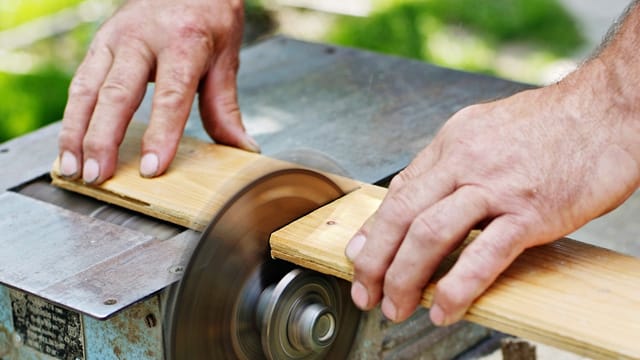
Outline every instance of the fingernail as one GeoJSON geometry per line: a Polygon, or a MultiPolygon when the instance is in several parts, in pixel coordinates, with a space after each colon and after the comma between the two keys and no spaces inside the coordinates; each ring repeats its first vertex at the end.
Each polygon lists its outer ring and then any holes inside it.
{"type": "Polygon", "coordinates": [[[439,326],[444,326],[445,324],[445,314],[441,307],[439,305],[435,304],[431,307],[430,312],[430,318],[434,325],[439,326]]]}
{"type": "Polygon", "coordinates": [[[349,260],[353,261],[361,251],[366,241],[366,237],[363,234],[359,233],[351,239],[347,245],[345,250],[345,254],[349,260]]]}
{"type": "Polygon", "coordinates": [[[386,297],[384,297],[384,298],[381,305],[381,309],[386,318],[393,321],[397,321],[397,310],[393,302],[390,298],[386,297]]]}
{"type": "Polygon", "coordinates": [[[359,308],[364,310],[368,308],[368,293],[365,287],[361,283],[356,281],[352,284],[351,293],[352,298],[355,305],[359,308]]]}
{"type": "Polygon", "coordinates": [[[142,177],[149,178],[153,177],[157,174],[159,161],[157,155],[153,153],[147,153],[141,158],[140,169],[140,173],[142,177]]]}
{"type": "Polygon", "coordinates": [[[69,151],[64,151],[60,158],[60,174],[64,177],[74,177],[78,172],[78,167],[77,160],[74,154],[69,151]]]}
{"type": "Polygon", "coordinates": [[[256,140],[254,138],[247,134],[245,134],[245,137],[241,145],[242,148],[249,151],[257,153],[260,153],[261,151],[260,147],[256,140]]]}
{"type": "Polygon", "coordinates": [[[98,162],[94,159],[89,158],[84,162],[83,173],[83,182],[90,184],[96,181],[100,174],[100,170],[98,162]]]}

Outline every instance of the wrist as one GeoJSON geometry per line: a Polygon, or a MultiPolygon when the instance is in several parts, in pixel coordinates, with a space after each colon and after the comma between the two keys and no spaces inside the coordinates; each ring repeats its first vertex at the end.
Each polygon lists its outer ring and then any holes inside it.
{"type": "MultiPolygon", "coordinates": [[[[591,134],[598,137],[604,133],[608,133],[608,142],[612,145],[617,145],[628,153],[640,167],[640,91],[637,71],[634,65],[622,63],[616,60],[612,61],[608,54],[604,53],[598,57],[591,60],[579,69],[557,84],[559,92],[564,94],[564,107],[573,111],[572,117],[577,120],[576,126],[585,126],[600,134],[591,134]]],[[[589,137],[584,140],[589,141],[589,137]]]]}

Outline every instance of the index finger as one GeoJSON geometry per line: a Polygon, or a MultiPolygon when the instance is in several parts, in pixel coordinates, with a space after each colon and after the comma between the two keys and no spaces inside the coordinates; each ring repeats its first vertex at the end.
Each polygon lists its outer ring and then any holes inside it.
{"type": "Polygon", "coordinates": [[[135,110],[141,101],[145,91],[149,73],[153,66],[153,59],[152,52],[145,46],[138,43],[130,43],[121,46],[117,51],[111,68],[100,90],[94,112],[88,127],[83,143],[84,160],[83,173],[83,179],[88,183],[99,183],[111,177],[115,170],[118,147],[123,139],[126,128],[135,110]]]}
{"type": "Polygon", "coordinates": [[[80,176],[81,162],[83,155],[82,146],[84,137],[98,97],[99,90],[113,62],[113,55],[108,46],[102,44],[92,45],[83,61],[77,69],[69,87],[67,103],[64,112],[61,129],[59,136],[60,171],[62,176],[74,178],[80,176]]]}
{"type": "Polygon", "coordinates": [[[440,199],[453,192],[455,185],[453,178],[446,169],[437,166],[431,171],[413,179],[406,181],[400,189],[390,190],[373,217],[372,221],[352,241],[364,242],[362,249],[353,260],[354,270],[354,276],[352,288],[352,297],[356,305],[362,309],[370,309],[380,301],[384,276],[406,234],[413,219],[421,212],[440,199]]]}

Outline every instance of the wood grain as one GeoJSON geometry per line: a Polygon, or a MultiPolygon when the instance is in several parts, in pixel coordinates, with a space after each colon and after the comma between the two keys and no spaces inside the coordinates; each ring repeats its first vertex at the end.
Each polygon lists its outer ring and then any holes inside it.
{"type": "MultiPolygon", "coordinates": [[[[60,176],[58,160],[54,163],[51,173],[54,185],[158,218],[199,231],[203,230],[220,208],[237,192],[260,177],[277,170],[301,166],[230,147],[205,142],[187,137],[182,137],[176,157],[165,174],[153,179],[142,178],[139,174],[140,141],[144,130],[144,124],[132,122],[120,148],[118,164],[114,177],[98,186],[88,186],[80,180],[69,180],[60,176]]],[[[359,182],[336,175],[323,173],[346,191],[356,188],[359,182]]]]}
{"type": "MultiPolygon", "coordinates": [[[[567,239],[561,239],[551,244],[527,250],[470,309],[466,319],[498,330],[563,348],[595,358],[640,359],[640,260],[567,239]]],[[[220,207],[236,192],[259,177],[275,170],[294,166],[287,163],[240,150],[187,138],[182,139],[176,158],[165,175],[154,179],[144,179],[138,175],[139,148],[143,125],[133,123],[121,147],[117,172],[112,179],[99,186],[88,186],[79,181],[65,180],[58,175],[58,163],[54,164],[52,175],[55,185],[197,230],[202,230],[220,207]]],[[[274,233],[271,238],[272,256],[348,280],[352,280],[353,268],[344,255],[345,245],[352,235],[375,210],[386,193],[386,189],[335,176],[328,175],[345,189],[360,188],[274,233]]],[[[423,306],[429,306],[434,288],[432,284],[427,287],[422,300],[423,306]]],[[[444,269],[455,261],[455,254],[443,262],[444,269]]],[[[473,241],[474,233],[467,240],[473,241]]]]}
{"type": "MultiPolygon", "coordinates": [[[[594,358],[640,359],[640,259],[631,257],[568,239],[562,239],[553,243],[527,250],[502,274],[491,288],[473,304],[467,315],[466,319],[498,330],[565,349],[594,358]]],[[[344,254],[346,243],[360,226],[375,210],[386,193],[385,189],[366,184],[360,189],[337,200],[296,221],[272,234],[271,239],[272,256],[295,263],[301,266],[352,281],[353,267],[344,254]]],[[[430,306],[434,290],[433,282],[425,290],[421,304],[426,307],[430,306]]],[[[455,262],[455,254],[443,261],[444,268],[455,262]]],[[[478,232],[473,232],[466,241],[472,241],[478,232]]]]}

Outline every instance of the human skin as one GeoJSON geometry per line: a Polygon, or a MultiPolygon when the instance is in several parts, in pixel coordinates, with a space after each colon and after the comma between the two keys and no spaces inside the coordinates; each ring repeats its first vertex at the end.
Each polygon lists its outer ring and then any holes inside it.
{"type": "MultiPolygon", "coordinates": [[[[447,122],[430,145],[421,152],[404,171],[394,178],[382,205],[349,244],[346,251],[355,268],[352,296],[359,308],[370,309],[381,301],[384,314],[395,322],[405,319],[416,309],[422,291],[439,262],[460,243],[470,229],[481,223],[485,231],[464,250],[456,264],[438,283],[430,318],[440,326],[459,321],[469,306],[524,249],[558,239],[620,204],[637,189],[640,181],[640,98],[634,86],[640,81],[640,70],[634,62],[640,37],[640,13],[634,7],[618,33],[598,55],[558,84],[521,93],[499,101],[465,108],[447,122]]],[[[257,144],[244,132],[236,98],[236,78],[242,21],[241,1],[179,0],[129,0],[99,31],[72,82],[59,142],[62,175],[72,178],[81,177],[88,183],[99,184],[113,175],[118,147],[135,108],[139,105],[149,79],[157,82],[150,124],[143,138],[141,175],[150,177],[162,174],[171,163],[196,91],[200,91],[200,109],[206,131],[217,141],[257,152],[257,144]]]]}
{"type": "Polygon", "coordinates": [[[640,102],[640,68],[637,63],[640,34],[640,8],[634,6],[617,33],[602,51],[579,69],[558,83],[538,89],[526,91],[498,101],[467,107],[449,119],[431,143],[407,167],[392,180],[388,193],[379,208],[348,244],[346,254],[353,262],[355,272],[351,293],[356,306],[368,310],[380,303],[385,317],[397,322],[408,318],[418,306],[422,292],[441,260],[459,245],[471,229],[481,224],[483,232],[465,249],[449,272],[437,282],[430,317],[436,325],[449,325],[461,319],[469,307],[525,249],[550,242],[572,232],[586,223],[618,206],[636,190],[640,183],[640,102]]]}
{"type": "Polygon", "coordinates": [[[59,153],[62,175],[71,178],[82,178],[86,183],[99,184],[112,176],[116,166],[118,149],[132,116],[142,99],[149,81],[156,81],[149,124],[142,138],[140,172],[142,176],[151,177],[162,174],[173,159],[196,93],[199,92],[199,103],[203,124],[210,136],[218,142],[258,152],[258,144],[246,133],[242,123],[237,98],[236,76],[239,63],[239,50],[242,36],[243,8],[241,0],[128,0],[97,32],[85,58],[77,70],[71,83],[59,138],[59,153]]]}

